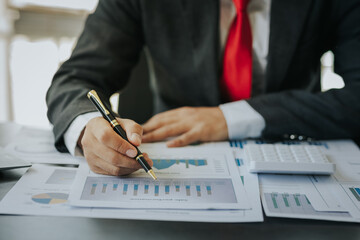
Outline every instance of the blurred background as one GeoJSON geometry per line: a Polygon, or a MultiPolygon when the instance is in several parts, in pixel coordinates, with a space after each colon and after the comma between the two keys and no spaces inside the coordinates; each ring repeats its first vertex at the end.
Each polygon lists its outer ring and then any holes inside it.
{"type": "MultiPolygon", "coordinates": [[[[79,35],[81,33],[86,16],[96,8],[98,0],[0,0],[0,121],[13,121],[20,124],[35,126],[43,128],[51,128],[46,116],[45,95],[54,74],[62,62],[68,59],[79,35]]],[[[344,86],[342,79],[333,72],[333,55],[330,51],[322,56],[322,90],[327,90],[331,88],[340,88],[344,86]]]]}

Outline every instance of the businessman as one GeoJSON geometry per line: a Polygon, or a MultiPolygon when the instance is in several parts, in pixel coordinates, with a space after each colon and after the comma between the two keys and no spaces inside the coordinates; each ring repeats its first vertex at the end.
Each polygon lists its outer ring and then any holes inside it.
{"type": "Polygon", "coordinates": [[[213,141],[252,137],[281,138],[288,134],[303,135],[319,139],[336,138],[360,138],[360,1],[356,0],[249,0],[100,0],[97,10],[87,18],[84,30],[69,60],[62,65],[56,74],[47,95],[48,117],[54,125],[55,145],[59,151],[84,155],[93,171],[105,174],[118,175],[130,173],[141,167],[131,158],[135,155],[134,147],[115,134],[107,122],[98,115],[86,96],[88,90],[95,89],[103,99],[108,100],[113,93],[123,89],[127,83],[131,70],[137,62],[141,51],[145,47],[153,60],[157,86],[153,89],[155,115],[142,126],[129,119],[119,119],[131,143],[137,146],[144,142],[158,141],[171,138],[167,143],[169,147],[183,146],[198,141],[213,141]],[[335,71],[344,78],[345,88],[320,92],[320,56],[329,49],[335,54],[335,71]]]}

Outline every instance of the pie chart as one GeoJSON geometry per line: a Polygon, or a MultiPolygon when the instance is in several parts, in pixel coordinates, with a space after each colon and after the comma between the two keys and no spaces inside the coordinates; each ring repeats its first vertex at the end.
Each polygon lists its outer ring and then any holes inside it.
{"type": "Polygon", "coordinates": [[[59,204],[67,202],[68,196],[68,194],[60,193],[43,193],[41,194],[33,195],[32,198],[33,201],[40,204],[59,204]]]}

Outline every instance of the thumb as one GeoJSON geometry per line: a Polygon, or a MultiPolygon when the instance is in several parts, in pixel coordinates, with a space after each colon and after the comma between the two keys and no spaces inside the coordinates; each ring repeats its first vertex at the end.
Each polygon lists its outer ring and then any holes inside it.
{"type": "Polygon", "coordinates": [[[134,121],[129,119],[119,119],[118,117],[118,119],[126,133],[129,142],[136,146],[138,146],[140,145],[142,140],[143,130],[142,126],[138,124],[134,121]]]}

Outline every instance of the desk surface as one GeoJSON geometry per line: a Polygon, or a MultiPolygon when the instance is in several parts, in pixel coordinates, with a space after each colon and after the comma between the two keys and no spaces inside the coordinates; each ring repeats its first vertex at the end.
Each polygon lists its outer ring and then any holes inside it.
{"type": "MultiPolygon", "coordinates": [[[[352,240],[360,240],[360,224],[295,219],[269,218],[265,217],[264,223],[244,223],[238,224],[216,223],[199,223],[177,222],[149,221],[108,219],[98,219],[71,217],[50,217],[20,216],[0,215],[0,239],[8,239],[12,240],[21,239],[50,239],[54,240],[59,239],[85,239],[89,240],[108,239],[169,239],[232,239],[236,238],[241,239],[274,239],[319,240],[323,239],[330,240],[335,239],[352,240]]],[[[16,169],[14,170],[0,171],[0,198],[1,200],[22,175],[26,169],[16,169]]]]}
{"type": "MultiPolygon", "coordinates": [[[[261,223],[240,223],[236,224],[220,223],[200,223],[178,222],[150,221],[109,219],[99,219],[72,217],[52,217],[0,215],[0,240],[5,239],[13,240],[22,239],[49,239],[53,240],[62,239],[80,239],[93,240],[104,239],[108,240],[113,239],[144,239],[148,240],[155,239],[159,240],[164,239],[242,239],[267,240],[271,239],[320,240],[324,239],[329,240],[335,239],[350,240],[360,240],[360,224],[309,220],[277,218],[269,218],[265,217],[265,221],[261,223]]],[[[0,201],[11,188],[20,178],[25,173],[26,169],[16,169],[10,170],[0,171],[0,201]]],[[[16,128],[15,124],[10,130],[7,126],[0,124],[0,132],[5,134],[0,134],[0,146],[4,143],[9,141],[10,135],[13,135],[16,128]]]]}

